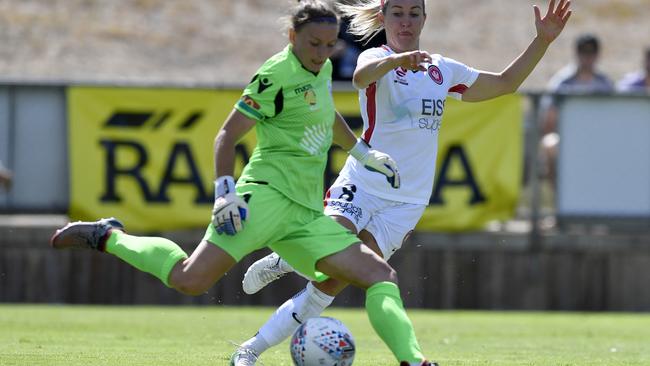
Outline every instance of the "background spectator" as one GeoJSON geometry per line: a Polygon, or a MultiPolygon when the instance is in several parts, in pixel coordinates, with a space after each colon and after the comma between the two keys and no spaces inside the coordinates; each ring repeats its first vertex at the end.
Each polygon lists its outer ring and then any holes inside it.
{"type": "Polygon", "coordinates": [[[613,84],[607,76],[597,70],[597,64],[600,52],[600,42],[597,37],[591,34],[586,34],[581,36],[577,39],[575,44],[576,58],[575,62],[562,69],[553,76],[549,84],[549,89],[555,92],[572,93],[605,93],[613,91],[613,84]]]}
{"type": "Polygon", "coordinates": [[[336,51],[330,58],[333,65],[333,72],[332,76],[333,80],[351,80],[355,69],[358,56],[362,51],[361,47],[357,43],[354,36],[348,33],[349,22],[345,19],[342,19],[338,42],[336,46],[336,51]]]}
{"type": "Polygon", "coordinates": [[[618,90],[625,92],[645,92],[650,93],[650,46],[645,51],[643,65],[643,69],[639,71],[627,74],[622,78],[618,84],[618,90]]]}
{"type": "Polygon", "coordinates": [[[351,80],[354,72],[359,54],[363,51],[369,48],[378,47],[386,43],[385,32],[381,32],[367,42],[361,42],[353,35],[348,32],[349,23],[348,19],[342,18],[341,27],[339,35],[339,40],[336,46],[337,48],[334,54],[330,58],[333,65],[333,80],[351,80]]]}
{"type": "MultiPolygon", "coordinates": [[[[586,34],[579,37],[575,44],[576,58],[575,62],[565,67],[555,74],[549,83],[549,90],[554,93],[609,93],[614,91],[614,85],[606,75],[597,70],[597,63],[600,51],[600,42],[597,37],[591,34],[586,34]]],[[[557,98],[553,97],[542,100],[542,108],[547,112],[543,115],[542,126],[544,135],[541,142],[545,159],[546,175],[552,186],[555,187],[556,175],[556,164],[557,148],[560,138],[557,132],[557,121],[558,115],[557,98]]]]}

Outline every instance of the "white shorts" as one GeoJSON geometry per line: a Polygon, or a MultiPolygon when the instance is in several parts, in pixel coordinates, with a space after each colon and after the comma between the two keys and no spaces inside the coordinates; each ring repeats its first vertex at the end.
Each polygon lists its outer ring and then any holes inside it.
{"type": "Polygon", "coordinates": [[[360,186],[348,180],[339,177],[326,193],[324,213],[329,216],[341,216],[346,218],[354,224],[358,232],[365,229],[373,235],[382,253],[385,260],[389,259],[395,251],[399,249],[411,233],[424,212],[426,205],[422,204],[414,204],[399,202],[377,197],[364,191],[360,186]]]}

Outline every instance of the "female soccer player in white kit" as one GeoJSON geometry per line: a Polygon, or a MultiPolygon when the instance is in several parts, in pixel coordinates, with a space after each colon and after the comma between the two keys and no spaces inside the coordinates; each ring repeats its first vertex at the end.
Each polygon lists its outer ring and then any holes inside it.
{"type": "MultiPolygon", "coordinates": [[[[352,84],[359,90],[360,109],[364,123],[363,141],[375,148],[392,156],[400,168],[401,186],[397,189],[390,188],[383,177],[365,169],[354,159],[348,158],[338,178],[328,191],[325,198],[325,213],[350,230],[358,234],[365,244],[387,260],[400,247],[421,217],[432,193],[438,138],[447,96],[472,102],[482,101],[515,92],[541,59],[552,41],[559,36],[571,14],[570,0],[550,1],[546,14],[542,16],[539,8],[534,6],[535,23],[537,34],[525,51],[500,73],[480,71],[449,58],[419,50],[419,39],[426,17],[425,0],[361,0],[356,5],[340,5],[343,15],[351,17],[350,31],[364,39],[369,39],[382,29],[386,30],[387,45],[364,51],[359,57],[352,84]]],[[[284,303],[254,337],[243,343],[236,352],[242,354],[235,366],[253,365],[261,353],[289,337],[302,321],[319,315],[348,284],[333,279],[318,283],[308,283],[306,289],[284,303]]],[[[243,280],[244,292],[255,293],[272,281],[294,270],[274,253],[254,263],[248,270],[243,280]]]]}

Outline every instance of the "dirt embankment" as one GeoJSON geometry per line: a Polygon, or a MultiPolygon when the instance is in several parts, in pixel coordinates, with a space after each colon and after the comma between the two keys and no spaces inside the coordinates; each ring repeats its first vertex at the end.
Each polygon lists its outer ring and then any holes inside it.
{"type": "MultiPolygon", "coordinates": [[[[282,48],[287,41],[278,18],[284,15],[292,2],[285,0],[192,0],[175,1],[154,0],[0,0],[0,79],[7,80],[184,84],[216,85],[225,84],[243,85],[265,59],[282,48]]],[[[523,50],[533,37],[534,30],[532,5],[536,3],[546,6],[541,0],[429,0],[427,4],[428,18],[421,48],[449,56],[481,69],[499,71],[523,50]]],[[[585,31],[594,33],[603,39],[603,49],[600,68],[614,79],[639,68],[643,49],[650,46],[650,0],[575,0],[573,17],[565,32],[549,51],[546,57],[524,85],[528,90],[542,88],[554,72],[573,59],[573,39],[585,31]]]]}

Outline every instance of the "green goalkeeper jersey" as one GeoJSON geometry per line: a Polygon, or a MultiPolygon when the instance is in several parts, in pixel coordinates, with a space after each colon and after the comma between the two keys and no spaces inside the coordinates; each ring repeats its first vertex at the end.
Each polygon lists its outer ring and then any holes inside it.
{"type": "Polygon", "coordinates": [[[328,152],[332,142],[335,111],[331,89],[332,64],[328,59],[317,75],[305,69],[292,51],[292,46],[288,45],[285,49],[269,59],[260,67],[235,107],[239,111],[256,122],[257,145],[239,180],[240,182],[257,181],[266,182],[292,200],[311,209],[322,211],[324,170],[327,162],[328,152]]]}

